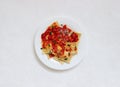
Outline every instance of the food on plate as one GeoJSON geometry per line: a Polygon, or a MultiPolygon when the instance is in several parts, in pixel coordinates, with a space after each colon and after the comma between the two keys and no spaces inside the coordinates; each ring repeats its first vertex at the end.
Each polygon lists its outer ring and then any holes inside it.
{"type": "Polygon", "coordinates": [[[80,40],[81,35],[82,34],[74,31],[65,24],[58,24],[58,22],[53,22],[50,26],[49,25],[44,33],[42,33],[41,37],[42,45],[41,49],[43,52],[44,53],[49,57],[47,58],[52,58],[62,63],[70,63],[70,61],[75,54],[76,56],[78,49],[78,44],[80,40]]]}

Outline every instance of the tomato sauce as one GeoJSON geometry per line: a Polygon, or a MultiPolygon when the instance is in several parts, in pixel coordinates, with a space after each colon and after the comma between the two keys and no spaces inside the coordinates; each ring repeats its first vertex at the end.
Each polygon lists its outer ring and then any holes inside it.
{"type": "MultiPolygon", "coordinates": [[[[78,34],[74,32],[69,28],[68,29],[67,25],[62,25],[64,26],[49,26],[46,30],[41,36],[42,42],[42,48],[44,48],[49,44],[51,44],[52,48],[51,50],[55,53],[59,54],[58,53],[58,47],[56,46],[60,46],[61,50],[60,49],[59,55],[63,55],[65,50],[65,46],[67,42],[77,42],[78,40],[78,34]]],[[[52,54],[49,54],[50,57],[54,57],[54,54],[50,53],[52,54]]]]}

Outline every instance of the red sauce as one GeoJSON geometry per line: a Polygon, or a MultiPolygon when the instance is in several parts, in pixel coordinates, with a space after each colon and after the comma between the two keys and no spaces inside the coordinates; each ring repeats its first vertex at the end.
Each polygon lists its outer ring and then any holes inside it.
{"type": "MultiPolygon", "coordinates": [[[[52,46],[52,50],[54,53],[58,53],[58,48],[57,47],[58,45],[62,48],[59,53],[59,55],[63,55],[65,50],[67,50],[65,48],[66,42],[77,42],[78,40],[78,34],[74,32],[73,31],[71,35],[70,33],[72,30],[65,25],[62,26],[55,26],[51,27],[51,26],[47,28],[45,32],[41,35],[42,43],[42,48],[44,48],[49,44],[53,45],[52,46]]],[[[54,55],[53,54],[49,54],[50,57],[54,57],[54,55]]]]}

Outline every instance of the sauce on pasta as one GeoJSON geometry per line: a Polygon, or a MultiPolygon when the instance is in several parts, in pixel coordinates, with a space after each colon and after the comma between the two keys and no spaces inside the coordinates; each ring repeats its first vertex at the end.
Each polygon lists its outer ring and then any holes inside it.
{"type": "Polygon", "coordinates": [[[47,53],[48,58],[53,58],[58,61],[60,62],[64,62],[69,63],[73,55],[74,56],[76,53],[77,55],[77,50],[78,44],[81,34],[73,31],[65,24],[63,25],[64,24],[59,25],[58,22],[55,22],[53,23],[49,26],[48,27],[44,33],[43,32],[41,36],[42,42],[42,48],[41,48],[46,55],[47,53]]]}

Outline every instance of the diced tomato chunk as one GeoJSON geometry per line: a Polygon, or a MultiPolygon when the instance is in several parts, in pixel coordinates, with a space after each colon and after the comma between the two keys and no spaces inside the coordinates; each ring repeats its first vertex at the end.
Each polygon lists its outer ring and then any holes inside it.
{"type": "Polygon", "coordinates": [[[55,55],[51,53],[52,54],[49,54],[50,59],[51,58],[55,56],[55,55]]]}

